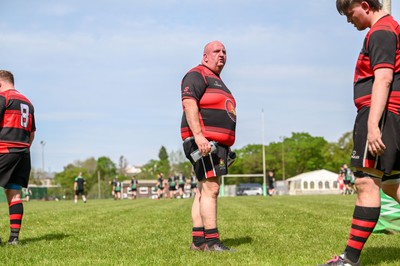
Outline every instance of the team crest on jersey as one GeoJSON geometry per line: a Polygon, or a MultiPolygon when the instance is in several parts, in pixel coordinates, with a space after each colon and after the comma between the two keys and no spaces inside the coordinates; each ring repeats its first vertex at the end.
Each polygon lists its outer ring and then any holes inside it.
{"type": "Polygon", "coordinates": [[[228,99],[227,101],[226,99],[225,107],[229,117],[236,123],[236,114],[235,105],[232,100],[228,99]]]}

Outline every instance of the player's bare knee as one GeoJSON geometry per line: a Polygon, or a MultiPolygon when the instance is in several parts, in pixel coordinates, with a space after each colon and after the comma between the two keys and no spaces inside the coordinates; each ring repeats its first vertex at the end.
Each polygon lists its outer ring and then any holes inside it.
{"type": "Polygon", "coordinates": [[[365,177],[363,178],[357,178],[355,185],[359,194],[366,193],[373,193],[379,191],[379,186],[377,186],[375,182],[372,178],[365,177]]]}
{"type": "Polygon", "coordinates": [[[207,189],[208,190],[203,190],[202,196],[204,197],[217,198],[219,194],[219,186],[213,186],[207,189]]]}

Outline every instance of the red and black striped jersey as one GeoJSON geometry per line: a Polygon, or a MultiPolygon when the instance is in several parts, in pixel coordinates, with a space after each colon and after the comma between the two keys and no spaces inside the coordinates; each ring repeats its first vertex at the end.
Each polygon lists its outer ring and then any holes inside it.
{"type": "Polygon", "coordinates": [[[30,147],[30,134],[36,130],[34,115],[34,108],[30,101],[26,97],[16,90],[12,89],[0,93],[0,153],[5,153],[28,152],[30,147]]]}
{"type": "Polygon", "coordinates": [[[363,46],[358,58],[354,78],[354,100],[357,110],[371,105],[371,100],[372,88],[374,80],[374,70],[381,68],[389,68],[393,69],[394,73],[393,79],[388,100],[387,109],[396,114],[400,114],[400,26],[390,15],[386,15],[376,22],[371,28],[365,37],[363,46]]]}
{"type": "MultiPolygon", "coordinates": [[[[185,76],[182,81],[181,88],[181,92],[182,100],[189,98],[197,101],[199,109],[199,117],[203,135],[209,140],[213,140],[227,146],[232,146],[235,141],[236,115],[236,102],[230,91],[222,81],[219,76],[203,65],[200,65],[190,70],[185,76]]],[[[183,140],[194,135],[193,134],[187,122],[185,113],[183,113],[181,124],[181,136],[183,140]]]]}

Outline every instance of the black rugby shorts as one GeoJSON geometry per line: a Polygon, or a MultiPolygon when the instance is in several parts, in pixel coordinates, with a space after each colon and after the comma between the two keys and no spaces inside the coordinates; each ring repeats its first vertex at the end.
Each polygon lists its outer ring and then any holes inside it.
{"type": "Polygon", "coordinates": [[[9,153],[5,154],[0,154],[0,186],[4,188],[8,184],[15,184],[26,188],[28,184],[29,180],[30,173],[31,167],[30,153],[9,153]]]}
{"type": "Polygon", "coordinates": [[[381,133],[382,135],[382,140],[386,148],[381,156],[373,156],[368,152],[367,137],[368,129],[367,124],[370,108],[364,107],[358,112],[354,127],[353,135],[354,147],[351,158],[351,166],[362,168],[374,168],[383,172],[387,175],[390,175],[392,171],[400,171],[400,116],[388,111],[385,112],[380,122],[381,133]]]}
{"type": "Polygon", "coordinates": [[[204,180],[208,178],[217,177],[228,174],[227,158],[229,147],[220,144],[216,144],[216,150],[208,155],[200,159],[196,162],[194,162],[190,154],[194,151],[198,149],[197,145],[192,137],[183,142],[183,147],[185,155],[193,165],[194,171],[198,180],[200,181],[204,180]]]}
{"type": "Polygon", "coordinates": [[[84,189],[78,189],[80,190],[76,190],[75,193],[76,196],[83,195],[84,195],[84,189]]]}

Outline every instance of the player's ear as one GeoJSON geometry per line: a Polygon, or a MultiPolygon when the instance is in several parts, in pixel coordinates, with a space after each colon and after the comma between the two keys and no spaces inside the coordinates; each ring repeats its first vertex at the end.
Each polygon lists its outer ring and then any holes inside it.
{"type": "Polygon", "coordinates": [[[360,4],[362,9],[367,13],[371,10],[370,6],[367,1],[362,1],[360,4]]]}

